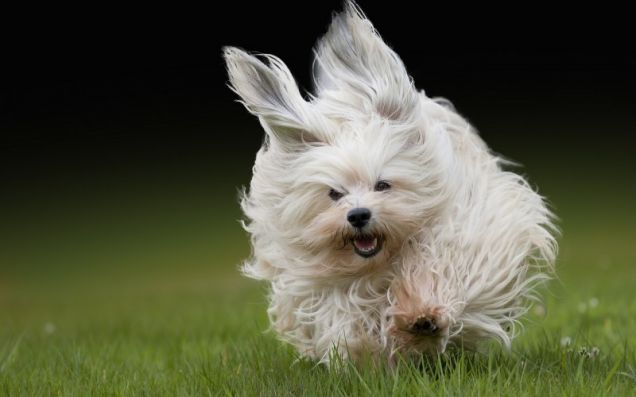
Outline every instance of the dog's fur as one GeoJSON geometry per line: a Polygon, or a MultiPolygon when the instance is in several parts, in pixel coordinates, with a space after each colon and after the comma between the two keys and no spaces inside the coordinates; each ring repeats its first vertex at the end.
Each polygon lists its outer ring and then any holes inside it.
{"type": "Polygon", "coordinates": [[[430,98],[415,88],[400,58],[387,46],[355,4],[347,1],[343,12],[336,15],[328,31],[315,47],[315,93],[305,101],[284,62],[271,55],[252,55],[231,46],[224,49],[231,86],[248,110],[259,118],[267,137],[256,158],[251,185],[241,202],[253,248],[252,258],[243,265],[245,275],[271,283],[269,314],[273,329],[302,354],[327,363],[333,350],[342,357],[355,359],[369,352],[376,357],[444,352],[448,342],[470,347],[483,338],[495,338],[509,347],[519,318],[528,310],[536,285],[551,273],[556,251],[552,216],[542,199],[521,176],[501,169],[505,162],[492,154],[473,128],[444,100],[430,98]],[[353,227],[346,219],[350,209],[367,207],[373,215],[364,228],[353,227]],[[354,241],[380,251],[367,258],[354,249],[354,241]]]}

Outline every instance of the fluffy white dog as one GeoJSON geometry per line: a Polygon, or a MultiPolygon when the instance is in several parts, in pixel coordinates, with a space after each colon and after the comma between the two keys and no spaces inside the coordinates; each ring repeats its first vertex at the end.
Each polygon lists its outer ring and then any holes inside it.
{"type": "Polygon", "coordinates": [[[254,254],[242,267],[247,276],[271,282],[269,314],[273,329],[303,355],[328,363],[334,351],[342,357],[355,359],[365,355],[392,358],[397,354],[443,353],[448,343],[469,347],[486,338],[495,338],[509,347],[519,317],[527,311],[537,284],[549,276],[556,253],[552,216],[542,199],[520,175],[502,170],[503,160],[492,154],[473,128],[443,99],[433,99],[416,90],[400,58],[384,42],[354,3],[347,2],[315,49],[315,93],[305,101],[285,63],[271,55],[252,55],[231,46],[224,49],[231,86],[248,110],[259,118],[267,136],[256,157],[250,189],[241,199],[254,254]]]}

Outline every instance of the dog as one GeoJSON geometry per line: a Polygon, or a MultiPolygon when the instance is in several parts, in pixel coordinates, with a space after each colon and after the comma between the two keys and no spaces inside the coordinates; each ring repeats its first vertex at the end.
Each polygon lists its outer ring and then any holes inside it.
{"type": "Polygon", "coordinates": [[[286,65],[274,55],[253,55],[234,47],[223,48],[231,88],[240,98],[240,102],[259,120],[265,132],[264,142],[257,154],[248,192],[242,191],[241,206],[246,218],[243,224],[251,239],[252,257],[241,266],[245,275],[270,283],[268,316],[273,330],[303,356],[327,364],[336,357],[354,362],[370,355],[378,358],[423,357],[444,353],[448,346],[475,348],[480,341],[494,338],[508,348],[517,332],[520,318],[538,297],[537,286],[553,275],[556,252],[555,218],[543,199],[523,177],[505,169],[507,161],[493,154],[474,129],[445,99],[431,98],[416,89],[399,56],[386,44],[356,4],[347,0],[343,11],[335,15],[327,33],[316,44],[313,77],[316,90],[305,100],[286,65]]]}

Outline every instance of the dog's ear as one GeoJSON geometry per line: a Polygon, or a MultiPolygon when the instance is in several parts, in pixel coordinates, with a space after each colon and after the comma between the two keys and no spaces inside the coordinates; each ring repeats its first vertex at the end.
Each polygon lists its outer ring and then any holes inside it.
{"type": "Polygon", "coordinates": [[[364,107],[363,111],[374,111],[389,119],[400,120],[408,118],[418,102],[417,92],[401,60],[395,52],[383,42],[371,23],[353,1],[345,1],[345,10],[335,16],[325,36],[319,40],[314,50],[315,56],[313,77],[317,95],[322,96],[328,91],[343,91],[354,92],[361,100],[364,107]]]}
{"type": "Polygon", "coordinates": [[[251,114],[256,115],[270,138],[281,143],[295,146],[324,141],[325,122],[306,100],[301,95],[293,77],[284,63],[277,57],[270,55],[263,55],[255,56],[235,47],[224,47],[223,54],[226,62],[230,83],[230,88],[239,95],[243,104],[251,114]]]}

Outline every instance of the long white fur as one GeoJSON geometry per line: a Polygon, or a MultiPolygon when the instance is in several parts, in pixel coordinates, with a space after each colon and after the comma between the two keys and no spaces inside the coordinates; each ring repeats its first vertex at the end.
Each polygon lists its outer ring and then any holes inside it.
{"type": "Polygon", "coordinates": [[[328,363],[332,351],[352,360],[368,352],[389,357],[398,350],[409,350],[393,335],[394,319],[406,306],[437,307],[449,321],[449,335],[436,350],[443,351],[447,342],[470,346],[485,338],[495,338],[509,347],[517,319],[527,311],[537,283],[547,278],[555,258],[556,248],[552,216],[541,197],[517,174],[502,170],[502,160],[492,154],[473,128],[443,100],[432,99],[416,90],[400,58],[385,44],[354,2],[345,2],[345,11],[335,16],[327,34],[316,45],[314,66],[315,94],[305,101],[288,69],[280,59],[270,55],[254,56],[231,46],[224,49],[231,86],[251,113],[258,117],[266,133],[266,141],[257,154],[249,190],[241,199],[254,254],[242,267],[247,276],[271,282],[269,315],[273,329],[302,354],[328,363]],[[346,241],[351,232],[345,217],[347,210],[363,205],[373,211],[372,231],[386,237],[382,251],[373,258],[358,257],[346,241]],[[391,191],[373,192],[373,185],[380,179],[391,182],[391,191]],[[331,187],[346,194],[336,203],[327,196],[331,187]],[[398,302],[408,295],[413,302],[398,302]]]}

